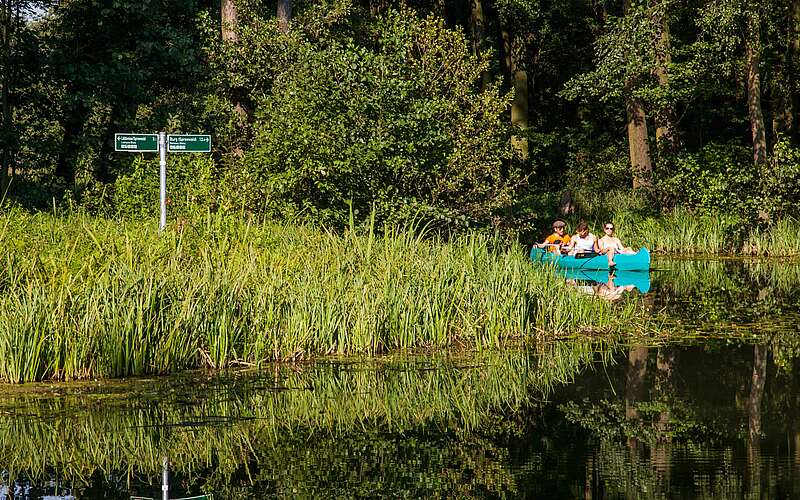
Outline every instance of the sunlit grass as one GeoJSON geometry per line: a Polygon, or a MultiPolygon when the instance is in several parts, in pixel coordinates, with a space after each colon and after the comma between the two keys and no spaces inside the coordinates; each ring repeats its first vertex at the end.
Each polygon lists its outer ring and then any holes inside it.
{"type": "Polygon", "coordinates": [[[750,222],[734,214],[722,212],[710,214],[679,207],[665,213],[655,209],[653,202],[644,195],[625,189],[598,194],[586,193],[578,197],[579,213],[577,217],[584,218],[599,236],[603,223],[610,220],[615,223],[618,234],[623,241],[634,246],[644,246],[653,251],[674,254],[730,254],[788,256],[800,256],[800,241],[796,236],[799,221],[795,218],[787,217],[767,225],[750,222]]]}
{"type": "Polygon", "coordinates": [[[198,367],[220,368],[327,355],[360,354],[370,355],[407,349],[493,349],[537,336],[636,329],[635,306],[621,308],[574,293],[549,271],[531,265],[521,247],[507,248],[491,237],[472,234],[441,242],[416,228],[390,228],[378,234],[372,229],[335,234],[314,227],[261,224],[212,216],[184,223],[158,236],[154,225],[92,218],[77,213],[59,217],[13,212],[0,216],[0,241],[5,249],[6,264],[0,283],[0,380],[16,382],[57,378],[115,377],[169,372],[198,367]]]}

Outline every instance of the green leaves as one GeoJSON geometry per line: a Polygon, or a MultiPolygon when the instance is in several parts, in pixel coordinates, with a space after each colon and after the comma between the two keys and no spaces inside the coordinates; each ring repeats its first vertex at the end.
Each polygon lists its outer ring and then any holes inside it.
{"type": "MultiPolygon", "coordinates": [[[[293,35],[281,66],[271,66],[272,83],[257,103],[254,147],[241,164],[246,202],[250,208],[293,219],[299,214],[336,225],[345,225],[350,212],[349,200],[363,217],[374,208],[380,219],[404,218],[414,213],[443,222],[486,223],[494,213],[511,203],[511,175],[503,173],[503,164],[509,159],[508,128],[503,117],[509,101],[493,86],[480,93],[475,85],[488,63],[471,57],[463,34],[447,29],[439,18],[420,19],[407,10],[388,14],[367,27],[368,37],[328,34],[315,39],[310,33],[293,35]]],[[[256,41],[253,45],[275,51],[286,48],[256,41]]],[[[278,54],[267,54],[265,60],[280,61],[278,54]]]]}

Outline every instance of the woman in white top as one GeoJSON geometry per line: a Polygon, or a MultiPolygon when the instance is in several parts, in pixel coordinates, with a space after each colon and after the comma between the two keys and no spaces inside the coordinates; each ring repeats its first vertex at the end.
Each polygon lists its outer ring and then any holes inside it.
{"type": "Polygon", "coordinates": [[[571,238],[570,244],[571,246],[570,255],[575,255],[587,253],[601,253],[597,238],[588,230],[588,225],[582,221],[576,227],[577,234],[571,238]]]}
{"type": "Polygon", "coordinates": [[[599,241],[600,252],[608,255],[609,262],[609,266],[613,268],[615,265],[613,258],[615,254],[634,254],[636,253],[632,248],[624,246],[618,237],[614,236],[614,224],[608,221],[604,226],[604,232],[605,234],[599,241]]]}

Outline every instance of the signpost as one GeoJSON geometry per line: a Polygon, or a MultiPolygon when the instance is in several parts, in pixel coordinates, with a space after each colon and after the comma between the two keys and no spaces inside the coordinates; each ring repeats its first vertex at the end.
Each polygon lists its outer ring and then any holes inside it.
{"type": "Polygon", "coordinates": [[[136,152],[158,152],[158,134],[127,134],[117,133],[115,136],[115,151],[136,152]]]}
{"type": "Polygon", "coordinates": [[[194,152],[211,152],[211,135],[206,135],[170,134],[168,137],[168,151],[171,152],[185,153],[194,152]]]}
{"type": "Polygon", "coordinates": [[[158,152],[160,169],[159,175],[160,179],[159,197],[160,201],[160,209],[159,232],[163,231],[166,225],[166,151],[178,153],[211,153],[211,136],[206,134],[167,134],[163,132],[156,134],[137,134],[119,133],[115,134],[115,151],[140,153],[149,152],[158,152]]]}

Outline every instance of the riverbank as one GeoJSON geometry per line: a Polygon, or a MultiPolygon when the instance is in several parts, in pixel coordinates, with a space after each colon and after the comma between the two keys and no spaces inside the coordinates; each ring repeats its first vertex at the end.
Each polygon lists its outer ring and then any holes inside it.
{"type": "MultiPolygon", "coordinates": [[[[770,256],[800,256],[800,240],[795,236],[800,223],[795,217],[788,216],[768,222],[764,221],[755,222],[737,214],[721,211],[710,213],[678,207],[666,213],[654,208],[653,202],[641,194],[630,190],[620,190],[602,194],[590,193],[578,197],[575,212],[567,217],[569,235],[573,233],[579,220],[587,220],[593,233],[601,237],[603,224],[608,221],[614,222],[619,237],[627,244],[637,247],[645,246],[653,253],[770,256]]],[[[558,206],[558,200],[551,197],[544,206],[553,207],[558,206]]],[[[538,225],[549,227],[550,221],[558,215],[552,214],[545,220],[538,225]]],[[[534,239],[543,237],[537,234],[534,239]]]]}
{"type": "Polygon", "coordinates": [[[259,224],[213,216],[201,220],[184,221],[158,236],[155,225],[95,218],[80,214],[57,216],[16,212],[0,214],[0,242],[6,250],[0,302],[0,380],[7,382],[115,377],[175,372],[195,368],[222,368],[333,355],[373,355],[411,349],[494,349],[541,335],[631,331],[642,321],[637,304],[614,305],[580,296],[549,272],[531,265],[520,247],[507,248],[486,236],[466,235],[444,242],[407,229],[391,229],[379,234],[368,230],[337,235],[314,227],[259,224]]]}

